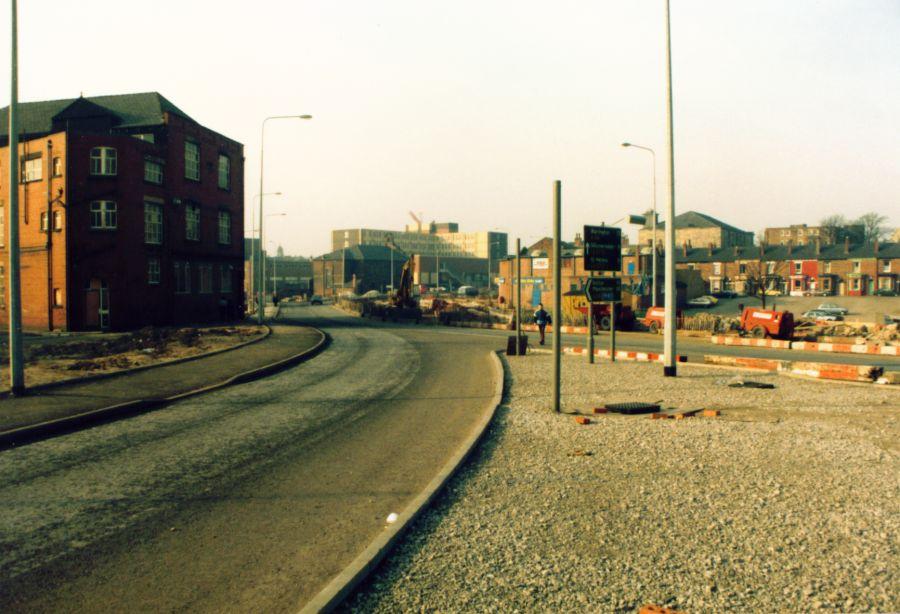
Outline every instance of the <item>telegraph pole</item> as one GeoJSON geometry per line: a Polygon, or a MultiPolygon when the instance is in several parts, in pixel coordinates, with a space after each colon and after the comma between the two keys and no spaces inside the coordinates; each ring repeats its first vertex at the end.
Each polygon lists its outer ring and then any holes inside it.
{"type": "Polygon", "coordinates": [[[18,139],[17,34],[17,0],[11,0],[11,90],[9,112],[9,257],[9,335],[10,389],[13,395],[24,394],[25,388],[21,326],[21,297],[18,207],[19,183],[18,139]]]}
{"type": "Polygon", "coordinates": [[[561,345],[561,216],[561,181],[557,179],[554,183],[553,230],[554,234],[553,245],[553,286],[552,340],[554,365],[553,370],[553,408],[556,413],[560,413],[561,345]]]}
{"type": "Polygon", "coordinates": [[[665,260],[664,351],[665,357],[664,376],[676,377],[676,327],[675,308],[677,297],[675,278],[675,185],[672,77],[670,18],[670,0],[665,1],[666,31],[667,93],[667,134],[669,154],[669,197],[667,205],[667,216],[665,230],[665,260]]]}
{"type": "Polygon", "coordinates": [[[520,350],[522,333],[521,322],[522,313],[521,304],[521,239],[517,237],[516,244],[516,257],[515,261],[516,265],[516,313],[515,317],[516,325],[516,355],[524,355],[520,350]]]}

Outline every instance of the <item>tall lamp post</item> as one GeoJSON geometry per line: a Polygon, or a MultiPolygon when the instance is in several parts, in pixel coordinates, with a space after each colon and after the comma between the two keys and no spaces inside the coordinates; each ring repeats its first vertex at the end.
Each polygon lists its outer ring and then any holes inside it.
{"type": "Polygon", "coordinates": [[[664,351],[665,355],[664,376],[669,377],[676,377],[676,335],[675,304],[677,299],[675,277],[675,258],[674,254],[675,240],[674,228],[675,210],[674,147],[672,76],[670,12],[670,1],[666,0],[665,5],[667,84],[667,135],[669,154],[669,196],[667,211],[665,233],[665,306],[664,351]]]}
{"type": "MultiPolygon", "coordinates": [[[[264,311],[265,307],[266,274],[266,261],[264,257],[260,261],[262,272],[262,285],[261,287],[262,291],[261,295],[262,299],[259,309],[264,311]]],[[[265,215],[266,218],[273,217],[283,217],[288,214],[281,212],[283,213],[274,213],[265,215]]],[[[260,238],[260,244],[262,244],[262,235],[260,238]]],[[[273,257],[273,268],[275,261],[273,257]]],[[[275,243],[270,241],[270,243],[274,245],[275,243]]],[[[274,270],[273,275],[274,277],[274,270]]]]}
{"type": "Polygon", "coordinates": [[[18,140],[18,95],[17,76],[18,72],[17,47],[17,0],[11,0],[11,90],[8,116],[9,186],[9,243],[8,247],[9,285],[10,298],[8,315],[9,335],[10,390],[13,395],[25,393],[25,384],[21,325],[21,300],[18,209],[19,183],[18,140]]]}
{"type": "MultiPolygon", "coordinates": [[[[255,267],[256,257],[256,249],[253,245],[253,240],[256,236],[255,202],[260,196],[260,194],[255,194],[252,200],[251,211],[251,237],[250,282],[250,290],[251,302],[255,294],[254,290],[256,285],[255,281],[257,276],[255,267]]],[[[282,192],[270,192],[265,194],[265,196],[272,196],[274,195],[281,196],[282,192]]]]}
{"type": "MultiPolygon", "coordinates": [[[[259,204],[259,216],[260,238],[258,249],[259,261],[264,265],[264,261],[262,257],[264,232],[263,231],[263,217],[265,191],[264,186],[264,139],[266,123],[270,120],[279,119],[297,119],[308,120],[313,119],[311,115],[306,114],[302,115],[294,115],[272,116],[267,117],[262,121],[261,130],[260,173],[259,204]]],[[[261,266],[259,276],[260,284],[258,290],[258,323],[261,325],[264,321],[264,310],[265,306],[264,297],[264,270],[265,266],[261,266]]]]}
{"type": "MultiPolygon", "coordinates": [[[[652,305],[657,306],[657,233],[656,224],[657,220],[656,187],[656,177],[655,170],[656,166],[655,157],[655,151],[651,148],[626,142],[624,142],[621,147],[631,147],[650,152],[652,159],[651,177],[652,187],[652,286],[652,305]]],[[[638,257],[640,257],[640,245],[638,245],[638,257]]]]}

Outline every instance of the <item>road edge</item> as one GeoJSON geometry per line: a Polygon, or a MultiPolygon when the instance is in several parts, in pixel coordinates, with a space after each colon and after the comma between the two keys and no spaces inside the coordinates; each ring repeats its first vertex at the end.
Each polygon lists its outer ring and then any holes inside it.
{"type": "MultiPolygon", "coordinates": [[[[118,377],[155,368],[183,363],[212,356],[242,348],[263,341],[272,335],[272,328],[267,324],[263,324],[265,331],[261,336],[237,344],[232,346],[180,358],[104,373],[77,377],[31,386],[26,389],[26,394],[34,393],[69,385],[73,385],[118,377]]],[[[0,400],[11,396],[10,390],[0,392],[0,400]]]]}
{"type": "Polygon", "coordinates": [[[330,612],[344,601],[351,592],[369,575],[400,540],[407,529],[431,503],[476,448],[502,403],[505,389],[506,371],[497,351],[491,351],[492,363],[494,368],[495,390],[489,408],[467,438],[457,449],[439,472],[399,515],[395,523],[388,526],[367,546],[365,550],[336,576],[314,597],[299,609],[299,614],[325,613],[330,612]]]}
{"type": "Polygon", "coordinates": [[[309,327],[320,335],[320,339],[314,346],[287,358],[247,371],[236,374],[222,381],[206,386],[175,394],[168,397],[132,400],[70,416],[23,427],[0,433],[0,451],[42,441],[53,437],[109,422],[134,416],[161,408],[174,402],[210,392],[241,383],[245,383],[262,378],[315,357],[325,349],[330,342],[330,337],[319,328],[309,327]]]}

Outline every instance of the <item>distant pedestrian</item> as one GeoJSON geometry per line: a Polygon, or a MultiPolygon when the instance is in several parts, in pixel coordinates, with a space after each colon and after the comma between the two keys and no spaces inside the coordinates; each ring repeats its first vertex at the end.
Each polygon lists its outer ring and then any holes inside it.
{"type": "Polygon", "coordinates": [[[539,330],[540,338],[539,345],[545,345],[545,330],[547,325],[552,323],[552,319],[549,313],[543,309],[542,303],[538,304],[538,308],[534,313],[534,318],[539,330]]]}

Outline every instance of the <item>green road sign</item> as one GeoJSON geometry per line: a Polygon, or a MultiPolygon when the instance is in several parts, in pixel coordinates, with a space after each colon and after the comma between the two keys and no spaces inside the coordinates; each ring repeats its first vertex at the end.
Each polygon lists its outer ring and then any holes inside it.
{"type": "Polygon", "coordinates": [[[588,279],[585,285],[585,294],[588,301],[593,302],[620,302],[621,298],[622,286],[621,279],[616,277],[596,277],[588,279]]]}
{"type": "Polygon", "coordinates": [[[590,271],[621,271],[621,229],[616,227],[596,226],[584,225],[584,269],[590,271]]]}

